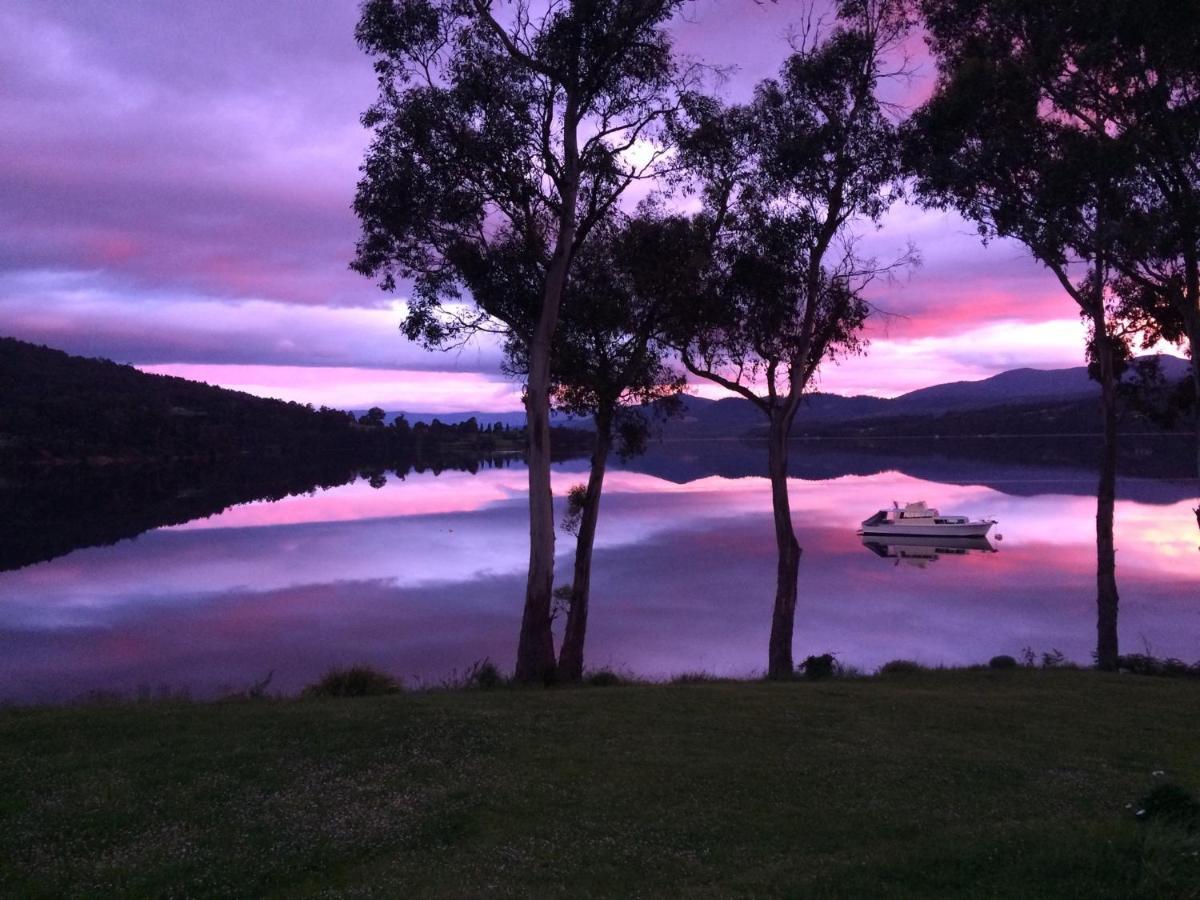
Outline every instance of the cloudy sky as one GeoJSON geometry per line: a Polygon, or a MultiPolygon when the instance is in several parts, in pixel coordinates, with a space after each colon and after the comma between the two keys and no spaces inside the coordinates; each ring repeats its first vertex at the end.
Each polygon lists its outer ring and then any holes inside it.
{"type": "MultiPolygon", "coordinates": [[[[367,137],[357,118],[375,94],[370,62],[353,43],[357,0],[6,0],[0,7],[0,149],[0,334],[286,399],[355,407],[374,403],[409,411],[518,408],[516,389],[498,371],[499,353],[486,344],[449,354],[425,352],[398,334],[404,294],[384,295],[368,280],[348,270],[358,227],[349,207],[367,137]]],[[[983,248],[972,226],[950,215],[901,205],[868,242],[881,258],[915,242],[924,264],[901,281],[875,289],[876,304],[896,314],[871,326],[871,353],[822,373],[822,390],[893,395],[946,380],[981,378],[1015,366],[1054,367],[1080,364],[1083,330],[1059,287],[1018,245],[1002,242],[983,248]]],[[[724,90],[734,100],[777,67],[787,51],[785,36],[807,7],[795,0],[759,5],[750,0],[697,0],[673,27],[677,47],[708,62],[739,67],[724,90]]],[[[911,103],[928,92],[933,73],[926,63],[914,81],[896,89],[911,103]]]]}

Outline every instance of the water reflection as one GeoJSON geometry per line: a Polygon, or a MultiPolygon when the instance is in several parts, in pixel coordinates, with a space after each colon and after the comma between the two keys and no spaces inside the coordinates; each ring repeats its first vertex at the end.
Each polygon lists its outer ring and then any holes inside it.
{"type": "Polygon", "coordinates": [[[861,539],[864,547],[879,557],[895,560],[896,565],[903,563],[923,568],[943,556],[965,556],[973,552],[994,553],[996,549],[988,538],[956,538],[950,537],[933,540],[929,538],[898,535],[882,538],[876,535],[862,535],[861,539]]]}
{"type": "Polygon", "coordinates": [[[305,460],[287,463],[249,459],[223,463],[157,466],[69,467],[31,474],[28,470],[0,474],[0,572],[47,560],[83,547],[109,545],[159,527],[195,522],[260,499],[286,507],[291,499],[308,500],[318,490],[351,483],[361,475],[365,484],[378,489],[388,483],[387,470],[402,481],[409,473],[437,475],[446,470],[468,473],[519,464],[518,456],[500,454],[482,457],[474,454],[465,458],[446,457],[432,464],[420,459],[392,460],[389,470],[374,468],[364,471],[346,462],[305,460]]]}
{"type": "MultiPolygon", "coordinates": [[[[413,681],[438,679],[485,656],[510,665],[519,621],[528,540],[524,469],[510,468],[414,473],[376,489],[362,479],[306,494],[237,505],[217,514],[0,574],[0,698],[54,700],[99,688],[135,693],[140,685],[186,687],[199,696],[250,684],[274,669],[274,686],[293,692],[331,666],[361,660],[413,681]]],[[[836,455],[817,461],[822,468],[820,480],[793,480],[792,500],[803,557],[796,634],[797,655],[834,651],[846,662],[868,668],[897,657],[947,664],[979,662],[997,654],[1056,647],[1082,663],[1090,658],[1095,628],[1094,498],[1046,486],[1067,476],[1059,469],[1024,469],[1030,480],[1002,479],[991,464],[957,465],[953,484],[889,469],[870,474],[837,474],[836,455]],[[860,520],[891,496],[925,496],[934,506],[985,510],[1005,524],[1002,552],[938,540],[931,555],[953,559],[929,566],[931,550],[886,539],[882,560],[856,533],[860,520]]],[[[744,676],[760,668],[769,625],[774,559],[769,492],[762,478],[709,475],[675,480],[650,470],[665,463],[652,455],[611,476],[597,542],[588,662],[657,677],[694,669],[744,676]]],[[[1194,481],[1123,484],[1116,515],[1122,595],[1121,638],[1126,646],[1190,660],[1200,654],[1200,565],[1195,545],[1194,481]]],[[[556,497],[583,479],[585,463],[560,463],[553,474],[556,497]]],[[[560,576],[569,573],[569,541],[560,541],[560,576]]]]}

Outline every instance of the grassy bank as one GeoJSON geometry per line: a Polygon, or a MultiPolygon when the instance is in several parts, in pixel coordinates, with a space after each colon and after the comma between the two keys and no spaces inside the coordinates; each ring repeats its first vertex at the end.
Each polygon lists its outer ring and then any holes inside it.
{"type": "Polygon", "coordinates": [[[1196,896],[1200,891],[1200,837],[1175,826],[1140,823],[1128,807],[1163,779],[1200,789],[1200,683],[1082,671],[937,672],[796,684],[732,683],[525,691],[466,691],[336,700],[164,704],[7,710],[0,713],[0,893],[4,896],[679,896],[1196,896]]]}

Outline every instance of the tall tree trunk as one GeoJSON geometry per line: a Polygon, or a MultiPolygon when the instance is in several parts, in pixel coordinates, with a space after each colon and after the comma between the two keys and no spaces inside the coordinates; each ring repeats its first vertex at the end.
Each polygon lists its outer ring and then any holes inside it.
{"type": "Polygon", "coordinates": [[[1097,563],[1097,667],[1103,670],[1115,670],[1118,665],[1118,612],[1119,598],[1115,572],[1114,516],[1117,455],[1117,428],[1115,350],[1105,328],[1103,313],[1093,319],[1096,330],[1095,352],[1100,371],[1101,401],[1103,424],[1103,441],[1097,497],[1096,528],[1097,563]]]}
{"type": "Polygon", "coordinates": [[[772,494],[772,504],[778,555],[776,592],[769,643],[768,679],[787,679],[794,675],[794,666],[792,649],[799,565],[801,553],[793,528],[788,491],[788,434],[790,421],[779,409],[771,411],[771,423],[769,432],[768,465],[772,494]]]}
{"type": "Polygon", "coordinates": [[[1191,311],[1187,318],[1187,328],[1191,361],[1191,372],[1193,383],[1193,419],[1196,443],[1196,450],[1197,478],[1200,478],[1200,308],[1191,311]]]}
{"type": "Polygon", "coordinates": [[[577,188],[570,186],[563,193],[562,213],[554,255],[548,268],[542,304],[530,345],[528,381],[526,394],[530,531],[530,553],[526,592],[514,676],[518,683],[551,682],[555,676],[555,659],[551,619],[551,610],[555,556],[554,543],[555,535],[551,475],[549,413],[550,409],[550,368],[552,343],[567,282],[573,242],[576,230],[575,211],[577,188]]]}
{"type": "Polygon", "coordinates": [[[596,434],[585,499],[577,535],[572,588],[565,630],[558,663],[558,678],[568,682],[579,682],[582,678],[590,589],[591,563],[603,484],[612,438],[612,407],[598,412],[595,417],[596,434]]]}
{"type": "MultiPolygon", "coordinates": [[[[1185,248],[1185,284],[1183,318],[1188,338],[1193,386],[1193,423],[1195,432],[1197,477],[1200,480],[1200,262],[1196,250],[1196,241],[1192,240],[1185,248]]],[[[1194,509],[1198,527],[1200,527],[1200,503],[1194,509]]],[[[1196,234],[1193,228],[1188,234],[1196,234]]]]}

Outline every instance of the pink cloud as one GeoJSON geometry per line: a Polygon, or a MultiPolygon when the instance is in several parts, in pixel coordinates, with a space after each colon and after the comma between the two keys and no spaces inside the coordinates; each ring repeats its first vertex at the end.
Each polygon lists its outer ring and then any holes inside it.
{"type": "Polygon", "coordinates": [[[279,366],[186,364],[161,364],[138,367],[144,371],[187,378],[267,397],[346,409],[379,405],[394,411],[423,412],[443,412],[466,411],[501,412],[520,408],[520,390],[510,381],[471,372],[431,371],[279,366]]]}
{"type": "MultiPolygon", "coordinates": [[[[358,5],[350,0],[297,7],[284,0],[241,6],[176,3],[110,5],[51,0],[14,0],[0,9],[0,25],[9,37],[0,48],[0,332],[82,353],[148,364],[286,366],[249,386],[279,391],[283,374],[301,378],[298,368],[475,371],[499,380],[499,350],[486,342],[458,356],[431,355],[403,341],[397,331],[404,291],[389,297],[347,268],[358,231],[350,206],[367,135],[357,118],[375,94],[374,74],[352,38],[358,5]]],[[[1041,324],[1075,315],[1054,280],[1016,243],[981,245],[972,225],[952,214],[901,204],[861,240],[864,251],[886,262],[913,241],[924,263],[907,276],[871,289],[879,308],[897,315],[871,324],[872,358],[825,372],[826,388],[892,393],[951,378],[987,376],[999,365],[1071,365],[1081,357],[1069,341],[1053,353],[1036,341],[1041,324]],[[972,341],[973,359],[954,354],[948,340],[972,341]]],[[[774,75],[789,50],[785,36],[808,16],[803,5],[745,0],[697,0],[671,27],[679,50],[716,65],[735,67],[721,89],[731,101],[747,97],[758,79],[774,75]]],[[[906,46],[918,68],[915,77],[897,85],[889,99],[911,106],[927,93],[934,74],[917,33],[906,46]]],[[[474,381],[467,378],[447,408],[473,406],[474,381]]],[[[328,396],[358,396],[362,383],[344,379],[328,396]]],[[[419,378],[401,400],[430,396],[419,378]]],[[[818,18],[833,9],[827,0],[816,8],[818,18]]]]}

